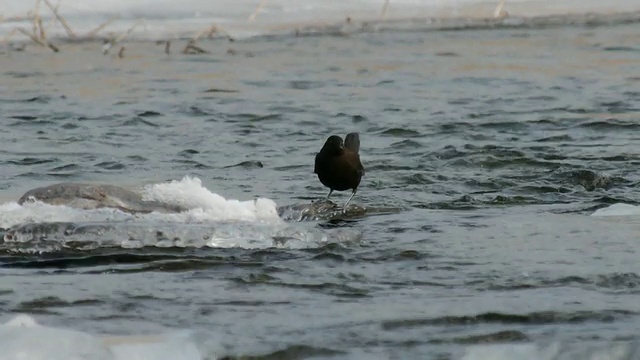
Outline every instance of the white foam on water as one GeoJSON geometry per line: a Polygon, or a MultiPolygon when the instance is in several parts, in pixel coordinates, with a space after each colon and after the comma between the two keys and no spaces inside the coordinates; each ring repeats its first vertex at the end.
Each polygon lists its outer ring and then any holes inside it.
{"type": "Polygon", "coordinates": [[[38,324],[35,319],[27,315],[18,315],[4,324],[0,324],[0,360],[78,360],[82,359],[103,360],[165,360],[198,360],[203,358],[194,342],[184,333],[171,333],[152,336],[100,336],[69,329],[49,327],[38,324]]]}
{"type": "Polygon", "coordinates": [[[132,216],[121,211],[107,208],[90,210],[86,210],[69,207],[62,205],[50,205],[36,201],[27,203],[20,205],[16,202],[11,202],[0,204],[0,228],[7,228],[24,223],[47,222],[87,222],[110,221],[122,221],[133,218],[132,216]]]}
{"type": "Polygon", "coordinates": [[[277,205],[272,199],[260,198],[253,200],[242,201],[231,199],[227,200],[220,195],[213,193],[203,186],[200,179],[185,176],[182,180],[144,186],[143,195],[144,200],[153,200],[173,205],[177,205],[195,210],[187,212],[185,220],[196,221],[212,220],[217,221],[244,221],[278,223],[283,223],[277,213],[277,205]]]}
{"type": "Polygon", "coordinates": [[[318,247],[331,242],[360,242],[362,234],[352,229],[322,229],[299,223],[287,223],[278,215],[276,202],[267,198],[241,201],[233,199],[226,199],[203,186],[199,178],[186,176],[180,180],[144,186],[141,193],[143,199],[181,207],[188,210],[177,213],[154,212],[145,214],[132,214],[111,208],[83,209],[62,205],[52,205],[36,201],[20,205],[15,202],[0,204],[0,227],[9,230],[5,236],[5,244],[13,244],[19,251],[29,253],[56,251],[64,247],[71,247],[82,250],[89,250],[102,246],[119,246],[125,248],[140,248],[148,246],[165,247],[208,247],[257,249],[273,247],[294,248],[318,247]]]}
{"type": "Polygon", "coordinates": [[[144,187],[142,195],[145,200],[153,200],[172,205],[179,205],[190,209],[180,213],[166,213],[154,212],[146,214],[128,214],[117,209],[107,208],[92,209],[86,210],[60,205],[50,205],[38,201],[32,202],[26,202],[22,205],[12,202],[0,204],[0,227],[5,228],[28,222],[103,222],[126,221],[144,221],[192,223],[245,222],[267,224],[281,224],[285,222],[278,216],[276,203],[272,199],[260,198],[253,200],[241,201],[233,199],[226,199],[222,196],[211,192],[203,186],[200,179],[187,176],[181,180],[165,183],[148,185],[144,187]]]}
{"type": "Polygon", "coordinates": [[[593,216],[600,217],[615,216],[640,216],[640,207],[633,205],[621,203],[616,203],[608,207],[599,209],[590,215],[593,216]]]}

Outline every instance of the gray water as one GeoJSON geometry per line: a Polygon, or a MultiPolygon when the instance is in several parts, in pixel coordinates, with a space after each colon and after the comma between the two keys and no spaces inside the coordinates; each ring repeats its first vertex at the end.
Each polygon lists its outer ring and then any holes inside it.
{"type": "MultiPolygon", "coordinates": [[[[315,36],[268,37],[232,42],[217,40],[200,43],[210,54],[183,55],[177,42],[168,56],[160,43],[128,43],[122,59],[113,54],[102,56],[99,43],[66,44],[57,55],[30,46],[24,51],[8,51],[0,56],[0,186],[4,203],[16,201],[26,190],[63,181],[90,181],[132,187],[195,176],[211,191],[230,199],[272,198],[279,206],[303,205],[327,195],[313,172],[313,157],[329,135],[358,131],[361,137],[361,158],[367,172],[352,203],[369,211],[330,218],[286,220],[299,230],[328,234],[328,242],[314,246],[267,246],[262,248],[94,246],[90,249],[67,248],[34,252],[7,242],[0,246],[0,301],[3,318],[26,312],[44,324],[103,334],[149,334],[175,329],[194,329],[200,351],[208,357],[267,359],[329,358],[418,358],[422,359],[495,358],[640,358],[635,346],[640,332],[640,279],[636,245],[640,223],[635,217],[591,217],[592,212],[615,203],[638,204],[638,129],[640,125],[640,49],[637,22],[592,25],[493,27],[434,31],[422,29],[315,36]],[[332,240],[333,231],[343,229],[358,234],[347,241],[332,240]]],[[[339,206],[347,199],[348,192],[331,196],[339,206]]]]}

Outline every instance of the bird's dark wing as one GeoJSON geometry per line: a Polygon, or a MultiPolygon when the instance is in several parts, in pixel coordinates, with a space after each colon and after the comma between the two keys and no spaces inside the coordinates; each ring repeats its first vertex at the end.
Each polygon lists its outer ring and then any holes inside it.
{"type": "Polygon", "coordinates": [[[365,170],[360,160],[359,154],[351,152],[349,155],[348,160],[352,169],[356,168],[355,169],[355,170],[361,178],[365,173],[365,170]]]}

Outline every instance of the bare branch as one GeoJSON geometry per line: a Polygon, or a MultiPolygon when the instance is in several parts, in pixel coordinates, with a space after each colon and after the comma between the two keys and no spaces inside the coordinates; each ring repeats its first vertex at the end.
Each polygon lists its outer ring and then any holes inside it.
{"type": "Polygon", "coordinates": [[[248,21],[252,21],[256,18],[258,14],[264,6],[266,2],[266,0],[260,0],[259,3],[253,13],[249,16],[248,21]]]}
{"type": "Polygon", "coordinates": [[[390,0],[385,0],[384,3],[381,14],[381,18],[384,19],[386,18],[388,12],[388,8],[390,0]]]}
{"type": "Polygon", "coordinates": [[[91,38],[95,36],[98,32],[102,30],[116,20],[116,18],[111,18],[113,19],[108,20],[92,30],[87,33],[86,37],[91,38]]]}
{"type": "Polygon", "coordinates": [[[204,54],[209,53],[209,52],[201,48],[196,45],[194,40],[189,40],[188,44],[186,46],[181,53],[186,54],[204,54]]]}
{"type": "Polygon", "coordinates": [[[111,48],[112,47],[121,41],[128,35],[138,26],[142,23],[144,23],[143,20],[138,20],[137,22],[126,31],[121,34],[115,38],[108,42],[103,46],[103,54],[107,54],[111,48]]]}
{"type": "Polygon", "coordinates": [[[32,33],[37,36],[38,30],[38,20],[40,17],[39,12],[41,0],[37,0],[35,6],[33,14],[32,23],[32,33]]]}
{"type": "Polygon", "coordinates": [[[20,32],[27,36],[33,41],[42,46],[50,48],[52,51],[57,52],[59,51],[59,48],[49,42],[41,40],[35,35],[30,33],[26,30],[24,28],[18,27],[20,28],[16,28],[18,32],[20,32]]]}
{"type": "Polygon", "coordinates": [[[64,18],[59,14],[58,9],[58,8],[53,6],[50,2],[49,0],[43,0],[53,13],[60,22],[64,28],[70,38],[75,38],[76,36],[75,34],[64,18]]]}

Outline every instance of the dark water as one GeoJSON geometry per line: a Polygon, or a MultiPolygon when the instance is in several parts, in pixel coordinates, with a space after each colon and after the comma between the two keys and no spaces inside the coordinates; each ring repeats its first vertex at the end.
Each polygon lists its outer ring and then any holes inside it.
{"type": "MultiPolygon", "coordinates": [[[[123,238],[112,238],[109,246],[76,247],[72,244],[36,254],[9,242],[2,245],[0,299],[3,319],[25,312],[44,324],[101,334],[151,334],[173,329],[194,329],[200,351],[208,358],[290,359],[311,358],[531,359],[640,358],[635,346],[640,332],[640,270],[637,259],[639,221],[634,217],[591,217],[595,210],[617,203],[638,204],[640,117],[640,48],[637,22],[600,26],[525,27],[444,31],[399,31],[336,36],[267,38],[230,43],[219,41],[203,43],[211,55],[163,54],[163,45],[128,44],[124,59],[102,55],[95,44],[70,45],[57,55],[34,49],[0,56],[0,185],[4,202],[15,201],[25,190],[62,181],[97,181],[130,187],[195,176],[211,191],[230,199],[272,198],[279,206],[306,204],[327,194],[313,172],[313,157],[328,135],[360,131],[362,160],[367,172],[353,203],[371,211],[327,220],[288,221],[300,231],[326,234],[325,242],[301,246],[267,239],[257,247],[147,246],[135,249],[114,245],[123,238]],[[338,229],[356,233],[345,242],[331,236],[338,229]]],[[[331,198],[341,205],[349,194],[343,193],[331,198]]]]}

